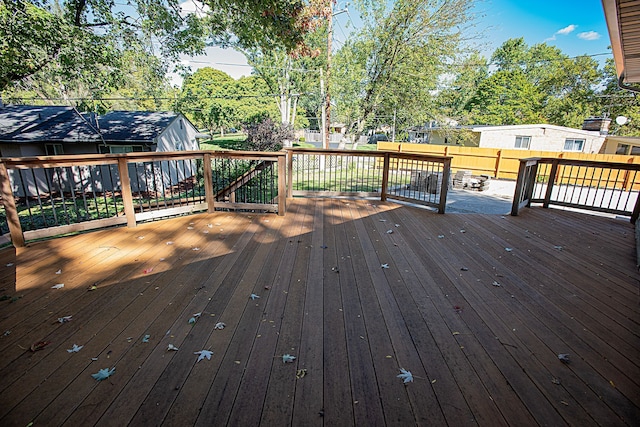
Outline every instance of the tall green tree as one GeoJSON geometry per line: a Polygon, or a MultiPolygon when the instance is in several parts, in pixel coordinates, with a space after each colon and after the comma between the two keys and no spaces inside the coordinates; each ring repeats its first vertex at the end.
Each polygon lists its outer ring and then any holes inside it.
{"type": "Polygon", "coordinates": [[[175,60],[180,53],[193,54],[200,53],[207,43],[227,43],[232,40],[245,46],[281,46],[288,52],[305,53],[304,36],[316,19],[315,1],[297,0],[207,0],[203,3],[195,3],[199,9],[194,13],[186,13],[182,11],[178,0],[129,0],[126,5],[107,0],[0,0],[0,91],[26,80],[47,82],[64,97],[90,92],[99,96],[106,87],[110,89],[124,87],[126,60],[143,56],[140,52],[161,58],[164,62],[175,60]]]}
{"type": "Polygon", "coordinates": [[[399,0],[384,2],[361,0],[356,3],[362,15],[363,27],[336,54],[333,72],[332,95],[342,116],[356,120],[350,123],[353,130],[360,133],[379,116],[384,116],[389,122],[398,110],[402,112],[398,117],[410,122],[423,122],[435,108],[433,92],[437,87],[438,77],[446,71],[446,64],[451,62],[462,50],[466,26],[472,21],[470,0],[399,0]]]}
{"type": "Polygon", "coordinates": [[[512,70],[499,70],[480,83],[476,92],[467,103],[468,110],[477,123],[493,125],[540,123],[543,119],[540,113],[543,96],[536,86],[530,83],[522,70],[516,69],[512,70]]]}
{"type": "Polygon", "coordinates": [[[464,109],[471,114],[470,121],[479,124],[505,124],[530,123],[535,119],[539,122],[579,128],[586,117],[603,114],[597,96],[603,75],[597,63],[593,58],[585,56],[571,58],[564,54],[557,48],[544,43],[528,46],[523,38],[509,39],[494,51],[490,61],[497,68],[477,86],[477,90],[464,109]]]}
{"type": "Polygon", "coordinates": [[[185,114],[197,127],[207,129],[211,134],[217,132],[223,135],[225,131],[232,127],[241,128],[243,124],[257,122],[267,118],[278,120],[278,113],[275,98],[264,81],[259,76],[250,76],[235,80],[227,74],[222,71],[207,67],[203,67],[184,79],[181,91],[177,105],[177,109],[185,114]]]}

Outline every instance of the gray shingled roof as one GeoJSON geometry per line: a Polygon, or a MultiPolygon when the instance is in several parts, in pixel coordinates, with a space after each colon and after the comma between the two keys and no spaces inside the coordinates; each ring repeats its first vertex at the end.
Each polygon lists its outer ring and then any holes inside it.
{"type": "Polygon", "coordinates": [[[103,140],[108,143],[145,142],[151,142],[179,116],[172,112],[131,112],[121,111],[111,112],[99,117],[96,122],[96,114],[86,113],[79,114],[73,108],[61,106],[27,106],[9,105],[0,108],[0,142],[23,143],[48,142],[98,142],[103,140]]]}

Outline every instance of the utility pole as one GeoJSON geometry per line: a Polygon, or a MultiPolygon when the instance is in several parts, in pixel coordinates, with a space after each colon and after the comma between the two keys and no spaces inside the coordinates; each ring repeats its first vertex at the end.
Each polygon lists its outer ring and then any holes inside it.
{"type": "Polygon", "coordinates": [[[324,134],[323,149],[329,149],[330,134],[331,116],[330,79],[331,60],[332,50],[333,24],[332,22],[333,18],[333,0],[327,0],[331,9],[328,18],[328,27],[327,50],[326,79],[324,107],[324,134]]]}

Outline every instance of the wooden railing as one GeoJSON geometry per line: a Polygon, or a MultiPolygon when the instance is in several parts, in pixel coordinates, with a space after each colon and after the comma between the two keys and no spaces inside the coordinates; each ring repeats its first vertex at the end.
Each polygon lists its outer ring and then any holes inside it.
{"type": "Polygon", "coordinates": [[[436,208],[440,214],[445,212],[446,201],[450,172],[451,157],[422,155],[375,151],[339,150],[287,149],[288,177],[288,196],[361,197],[378,198],[383,201],[389,198],[420,204],[436,208]]]}
{"type": "Polygon", "coordinates": [[[636,164],[589,161],[548,158],[530,158],[521,160],[512,207],[512,215],[517,215],[522,207],[529,207],[533,203],[541,203],[546,209],[551,205],[629,216],[634,224],[640,213],[640,165],[636,164]]]}
{"type": "Polygon", "coordinates": [[[137,153],[110,155],[88,154],[82,155],[0,159],[0,192],[4,211],[3,232],[5,243],[7,231],[14,246],[22,246],[29,240],[122,224],[133,227],[140,221],[201,211],[236,210],[269,211],[284,215],[286,210],[286,153],[193,151],[195,152],[137,153]],[[237,184],[240,177],[242,181],[242,185],[237,184]]]}

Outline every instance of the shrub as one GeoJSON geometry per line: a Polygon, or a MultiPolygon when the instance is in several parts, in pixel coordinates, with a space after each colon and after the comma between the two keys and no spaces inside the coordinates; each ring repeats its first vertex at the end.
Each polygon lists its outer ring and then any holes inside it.
{"type": "Polygon", "coordinates": [[[288,127],[275,123],[271,118],[267,118],[260,122],[256,122],[244,125],[244,132],[248,135],[245,143],[248,150],[259,151],[278,151],[282,149],[282,144],[284,140],[291,140],[295,137],[293,131],[288,127]]]}

